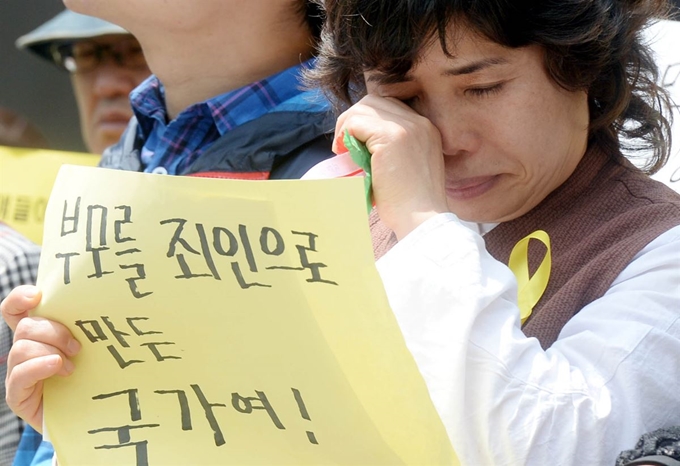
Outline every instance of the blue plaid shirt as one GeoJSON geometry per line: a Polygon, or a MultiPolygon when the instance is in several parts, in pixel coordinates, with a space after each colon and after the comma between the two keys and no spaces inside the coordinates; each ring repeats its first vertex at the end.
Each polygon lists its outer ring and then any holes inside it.
{"type": "Polygon", "coordinates": [[[22,436],[14,459],[13,466],[50,466],[52,463],[52,459],[54,452],[52,445],[48,442],[42,440],[42,435],[27,425],[22,436]]]}
{"type": "Polygon", "coordinates": [[[139,129],[145,143],[141,152],[141,162],[145,172],[165,173],[173,175],[181,173],[188,167],[217,139],[229,131],[274,110],[283,103],[303,93],[300,81],[300,73],[303,68],[311,66],[311,60],[299,65],[295,66],[259,81],[193,105],[181,112],[176,118],[168,123],[163,86],[155,76],[151,76],[133,91],[130,96],[133,109],[139,123],[139,129]]]}

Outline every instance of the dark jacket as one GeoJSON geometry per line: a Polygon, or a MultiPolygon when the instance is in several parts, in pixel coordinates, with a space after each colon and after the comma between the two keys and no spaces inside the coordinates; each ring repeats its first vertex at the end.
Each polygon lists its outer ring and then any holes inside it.
{"type": "MultiPolygon", "coordinates": [[[[228,132],[216,141],[191,165],[180,175],[187,175],[239,179],[298,179],[314,165],[332,156],[331,148],[334,123],[333,115],[326,111],[274,111],[242,125],[228,132]]],[[[105,151],[99,164],[100,167],[137,171],[141,171],[140,152],[144,142],[137,120],[133,117],[119,142],[105,151]]]]}

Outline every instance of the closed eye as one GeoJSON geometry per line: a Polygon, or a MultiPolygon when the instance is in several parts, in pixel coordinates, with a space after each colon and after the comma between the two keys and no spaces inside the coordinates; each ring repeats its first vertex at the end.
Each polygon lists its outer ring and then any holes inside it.
{"type": "Polygon", "coordinates": [[[503,81],[502,83],[498,83],[490,86],[470,88],[465,90],[466,94],[478,97],[487,97],[499,93],[503,88],[505,84],[503,81]]]}

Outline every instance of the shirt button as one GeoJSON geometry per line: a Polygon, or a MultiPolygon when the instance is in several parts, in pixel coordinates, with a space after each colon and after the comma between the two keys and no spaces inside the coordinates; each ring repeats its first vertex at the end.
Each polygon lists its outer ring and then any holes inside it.
{"type": "Polygon", "coordinates": [[[165,175],[169,173],[168,172],[166,168],[162,166],[157,166],[159,167],[155,167],[152,171],[152,173],[165,175]]]}

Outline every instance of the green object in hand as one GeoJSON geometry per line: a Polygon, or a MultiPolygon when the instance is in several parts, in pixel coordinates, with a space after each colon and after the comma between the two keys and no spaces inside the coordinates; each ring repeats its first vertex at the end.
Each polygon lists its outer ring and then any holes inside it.
{"type": "Polygon", "coordinates": [[[364,182],[367,211],[370,215],[373,206],[372,199],[372,186],[371,163],[370,159],[371,155],[366,146],[346,131],[345,132],[343,140],[345,146],[348,150],[353,161],[357,165],[365,172],[364,182]]]}

